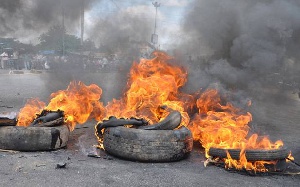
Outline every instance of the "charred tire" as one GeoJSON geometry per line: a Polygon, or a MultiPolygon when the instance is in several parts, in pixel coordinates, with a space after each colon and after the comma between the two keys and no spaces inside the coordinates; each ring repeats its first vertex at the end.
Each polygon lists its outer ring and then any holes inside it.
{"type": "Polygon", "coordinates": [[[46,151],[58,149],[66,146],[69,136],[69,132],[70,134],[69,128],[65,125],[54,127],[32,127],[10,126],[0,127],[0,149],[14,150],[19,151],[46,151]]]}
{"type": "MultiPolygon", "coordinates": [[[[248,161],[263,161],[278,160],[287,158],[289,154],[289,152],[285,147],[281,147],[283,148],[268,150],[245,150],[245,154],[248,161]]],[[[208,153],[210,156],[223,158],[227,158],[227,153],[226,151],[227,149],[232,159],[239,160],[240,158],[240,149],[228,149],[214,148],[210,148],[208,153]]]]}
{"type": "Polygon", "coordinates": [[[193,139],[190,130],[185,127],[182,127],[176,130],[147,130],[137,129],[122,127],[114,127],[112,128],[106,128],[104,133],[103,140],[104,147],[107,152],[112,155],[125,159],[144,162],[164,162],[177,161],[182,159],[189,155],[192,149],[193,145],[193,139]]]}
{"type": "Polygon", "coordinates": [[[176,128],[180,125],[182,118],[181,113],[178,111],[172,111],[165,119],[160,122],[159,122],[156,124],[144,126],[140,126],[139,129],[150,130],[172,130],[176,128]]]}

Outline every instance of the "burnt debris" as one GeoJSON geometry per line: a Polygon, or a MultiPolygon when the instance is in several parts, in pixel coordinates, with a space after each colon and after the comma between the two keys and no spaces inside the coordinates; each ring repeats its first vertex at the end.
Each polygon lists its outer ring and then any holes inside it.
{"type": "Polygon", "coordinates": [[[141,119],[136,118],[132,118],[128,119],[122,118],[119,119],[113,116],[112,116],[107,120],[103,120],[103,122],[102,123],[98,123],[96,128],[98,133],[99,134],[103,134],[101,133],[102,129],[109,127],[114,127],[127,125],[140,126],[148,125],[148,123],[145,119],[141,118],[141,119]]]}
{"type": "Polygon", "coordinates": [[[64,116],[64,112],[60,110],[54,111],[44,110],[40,113],[42,114],[37,115],[37,118],[29,125],[32,126],[49,126],[47,127],[57,126],[62,124],[64,120],[63,121],[64,116]]]}
{"type": "Polygon", "coordinates": [[[16,126],[17,120],[16,121],[17,117],[17,113],[15,112],[11,112],[7,113],[1,113],[0,116],[0,126],[16,126]]]}

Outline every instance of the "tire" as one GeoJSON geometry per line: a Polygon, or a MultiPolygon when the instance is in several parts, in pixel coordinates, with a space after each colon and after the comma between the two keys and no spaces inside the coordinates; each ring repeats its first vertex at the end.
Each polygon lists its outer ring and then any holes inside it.
{"type": "Polygon", "coordinates": [[[176,111],[173,111],[163,120],[155,124],[151,125],[142,126],[138,127],[139,129],[150,130],[172,130],[176,128],[180,125],[182,118],[181,114],[180,112],[175,110],[176,111]]]}
{"type": "Polygon", "coordinates": [[[188,156],[192,149],[193,145],[193,140],[192,135],[190,130],[185,127],[182,127],[176,130],[147,130],[128,128],[120,126],[120,127],[105,128],[103,139],[104,149],[110,154],[124,159],[137,161],[144,162],[166,162],[177,161],[183,159],[188,156]]]}
{"type": "Polygon", "coordinates": [[[70,132],[68,127],[65,125],[54,127],[30,127],[12,126],[8,126],[0,127],[0,149],[14,150],[19,151],[48,151],[58,149],[66,146],[70,132]]]}
{"type": "MultiPolygon", "coordinates": [[[[285,147],[281,147],[283,148],[268,150],[247,150],[245,151],[246,157],[248,161],[267,161],[284,159],[288,157],[289,153],[289,152],[285,147]]],[[[208,154],[213,157],[227,158],[227,156],[226,149],[216,148],[210,148],[208,154]]],[[[232,159],[239,160],[240,158],[240,149],[227,149],[232,159]]]]}

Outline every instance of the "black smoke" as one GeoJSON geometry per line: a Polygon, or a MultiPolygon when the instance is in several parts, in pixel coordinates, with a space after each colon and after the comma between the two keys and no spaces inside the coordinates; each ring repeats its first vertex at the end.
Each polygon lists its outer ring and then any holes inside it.
{"type": "Polygon", "coordinates": [[[37,34],[36,39],[40,33],[47,31],[50,27],[54,25],[58,25],[62,24],[63,16],[64,14],[66,28],[71,30],[77,27],[78,28],[80,24],[79,20],[80,16],[80,11],[83,6],[85,10],[89,10],[92,7],[95,0],[28,0],[24,1],[18,0],[2,0],[0,4],[0,21],[1,25],[0,30],[0,35],[3,37],[15,37],[13,38],[23,37],[24,33],[32,36],[37,34]]]}
{"type": "Polygon", "coordinates": [[[139,42],[148,42],[151,35],[152,30],[152,26],[142,17],[120,10],[120,11],[113,15],[109,15],[98,19],[95,23],[90,30],[88,34],[99,46],[102,46],[111,53],[122,52],[127,54],[131,54],[136,57],[136,51],[133,50],[140,44],[139,42]]]}
{"type": "Polygon", "coordinates": [[[225,1],[213,0],[198,0],[192,2],[186,10],[187,11],[184,19],[183,28],[187,40],[182,43],[181,48],[185,54],[190,55],[192,59],[189,64],[192,66],[191,73],[200,74],[205,83],[195,80],[196,75],[191,75],[192,80],[190,80],[195,87],[200,86],[204,87],[209,85],[211,81],[218,82],[227,88],[236,89],[254,90],[264,89],[267,87],[275,87],[279,90],[295,90],[299,89],[300,83],[300,78],[298,75],[300,68],[300,54],[298,51],[300,47],[300,1],[296,0],[229,0],[225,1]],[[194,70],[196,66],[201,70],[194,70]]]}

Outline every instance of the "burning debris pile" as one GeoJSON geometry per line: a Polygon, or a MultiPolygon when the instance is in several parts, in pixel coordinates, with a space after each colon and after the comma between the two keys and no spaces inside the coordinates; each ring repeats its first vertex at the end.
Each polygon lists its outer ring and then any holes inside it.
{"type": "MultiPolygon", "coordinates": [[[[77,123],[81,124],[93,118],[99,122],[95,127],[95,132],[99,141],[100,147],[117,156],[129,159],[135,159],[143,161],[173,161],[183,159],[192,151],[193,141],[199,141],[205,150],[205,155],[208,159],[207,162],[212,163],[223,164],[228,169],[244,170],[254,172],[279,171],[283,168],[275,168],[287,159],[293,159],[281,140],[272,143],[267,137],[249,133],[252,115],[236,107],[220,95],[217,90],[211,89],[191,95],[180,91],[187,81],[187,73],[184,68],[171,64],[172,58],[163,52],[155,51],[152,59],[143,59],[138,63],[134,62],[130,71],[126,91],[121,99],[114,99],[104,107],[100,100],[102,89],[94,84],[87,86],[81,82],[71,82],[67,89],[52,94],[48,105],[36,99],[31,99],[20,111],[17,121],[17,127],[37,128],[44,126],[67,126],[70,131],[74,130],[77,123]]],[[[58,140],[61,134],[56,134],[58,140]]],[[[55,141],[52,146],[58,142],[55,141]]]]}
{"type": "Polygon", "coordinates": [[[196,104],[199,111],[188,127],[192,130],[194,139],[200,142],[205,149],[205,153],[207,158],[213,157],[221,160],[225,163],[225,167],[229,169],[235,168],[239,170],[255,171],[262,172],[269,171],[265,168],[265,164],[271,164],[275,165],[279,160],[286,159],[289,153],[283,146],[283,142],[279,140],[273,143],[265,136],[260,136],[257,134],[249,134],[250,129],[249,124],[252,119],[252,115],[248,112],[241,111],[240,109],[235,107],[229,102],[222,100],[220,96],[216,90],[208,90],[202,93],[196,104]],[[274,155],[276,151],[280,155],[274,156],[274,155]],[[251,158],[251,151],[253,155],[251,158]]]}
{"type": "Polygon", "coordinates": [[[104,109],[103,104],[99,101],[102,93],[102,89],[94,84],[87,86],[81,82],[72,81],[66,90],[61,90],[55,93],[51,94],[51,98],[49,104],[47,105],[37,99],[32,99],[27,101],[26,105],[21,109],[18,117],[18,121],[17,126],[30,126],[28,125],[37,126],[41,122],[45,123],[63,117],[64,119],[64,123],[69,127],[71,131],[75,129],[76,123],[81,124],[85,123],[89,119],[95,119],[99,121],[104,113],[104,109]]]}
{"type": "Polygon", "coordinates": [[[176,66],[172,66],[166,62],[172,58],[165,53],[156,51],[153,59],[141,59],[140,63],[134,63],[129,74],[128,86],[123,98],[117,100],[115,99],[106,106],[106,118],[96,125],[96,132],[101,148],[104,142],[104,149],[118,156],[129,159],[134,159],[142,161],[172,161],[184,158],[192,149],[192,141],[191,134],[187,128],[179,128],[187,125],[189,121],[188,108],[193,97],[187,94],[180,92],[179,88],[183,86],[187,80],[187,73],[183,68],[176,66]],[[103,132],[101,127],[111,122],[111,117],[118,118],[132,119],[132,117],[141,119],[147,123],[142,124],[147,126],[141,126],[134,130],[127,131],[120,129],[118,130],[126,137],[121,137],[122,140],[127,141],[127,145],[123,142],[119,142],[120,146],[114,146],[108,137],[115,137],[109,134],[118,134],[112,130],[103,132]],[[129,149],[123,151],[124,155],[120,155],[121,144],[129,149]],[[183,134],[179,140],[174,134],[183,134]],[[119,150],[117,151],[111,148],[112,147],[119,150]],[[131,132],[133,135],[126,135],[131,132]],[[178,128],[177,131],[172,129],[178,128]],[[134,139],[131,137],[139,137],[134,139]]]}
{"type": "Polygon", "coordinates": [[[94,84],[87,86],[81,82],[72,81],[66,90],[61,90],[55,93],[51,94],[51,98],[49,104],[47,105],[43,102],[36,99],[32,99],[28,100],[25,106],[20,110],[19,114],[14,116],[15,117],[7,116],[0,120],[1,125],[0,132],[1,136],[0,141],[0,149],[8,149],[24,151],[30,151],[53,150],[66,146],[67,144],[70,131],[74,131],[76,124],[84,124],[87,120],[92,119],[100,120],[104,110],[103,104],[99,101],[103,90],[94,84]]]}
{"type": "MultiPolygon", "coordinates": [[[[252,116],[249,112],[245,112],[240,109],[235,107],[229,102],[221,98],[217,90],[209,89],[201,93],[199,97],[180,92],[180,88],[184,86],[187,80],[187,73],[184,69],[169,63],[172,58],[165,53],[156,51],[153,59],[141,59],[140,63],[134,63],[131,69],[126,91],[123,98],[116,100],[115,99],[106,106],[106,120],[111,116],[127,118],[133,117],[142,118],[150,123],[156,123],[164,119],[170,112],[167,110],[162,110],[161,106],[181,112],[182,118],[182,122],[180,126],[187,126],[192,132],[194,141],[199,141],[205,150],[206,157],[210,159],[213,158],[224,163],[226,168],[234,168],[238,170],[244,170],[258,172],[264,172],[269,170],[264,165],[271,164],[275,165],[280,160],[285,160],[288,156],[288,151],[283,147],[283,143],[280,139],[274,143],[269,140],[268,137],[262,137],[257,134],[249,134],[250,127],[249,124],[252,120],[252,116]],[[258,150],[263,154],[266,152],[278,151],[280,155],[270,160],[270,157],[263,158],[259,157],[255,161],[245,154],[251,152],[250,150],[258,150]],[[198,108],[199,113],[195,115],[191,112],[194,107],[198,108]],[[238,156],[231,155],[232,149],[236,149],[238,156]],[[216,149],[224,154],[218,155],[213,154],[216,149]]],[[[98,131],[97,135],[101,145],[103,140],[98,131]]],[[[98,126],[104,124],[100,122],[98,126]]]]}
{"type": "Polygon", "coordinates": [[[25,151],[46,151],[58,149],[66,146],[68,141],[70,131],[68,127],[64,125],[63,118],[63,111],[58,111],[54,112],[45,110],[27,127],[17,126],[17,117],[18,117],[16,112],[12,112],[0,115],[0,149],[4,150],[25,151]]]}
{"type": "Polygon", "coordinates": [[[146,120],[151,124],[156,123],[167,116],[170,110],[165,110],[162,108],[166,107],[180,112],[182,116],[182,126],[187,126],[190,118],[187,112],[192,99],[194,98],[187,94],[180,92],[179,89],[187,82],[187,72],[181,67],[171,65],[166,62],[172,58],[165,53],[157,51],[153,53],[154,57],[153,59],[143,59],[138,63],[134,62],[129,74],[128,86],[123,98],[118,100],[114,99],[106,105],[106,114],[105,118],[111,116],[128,118],[133,117],[142,118],[146,120]]]}

